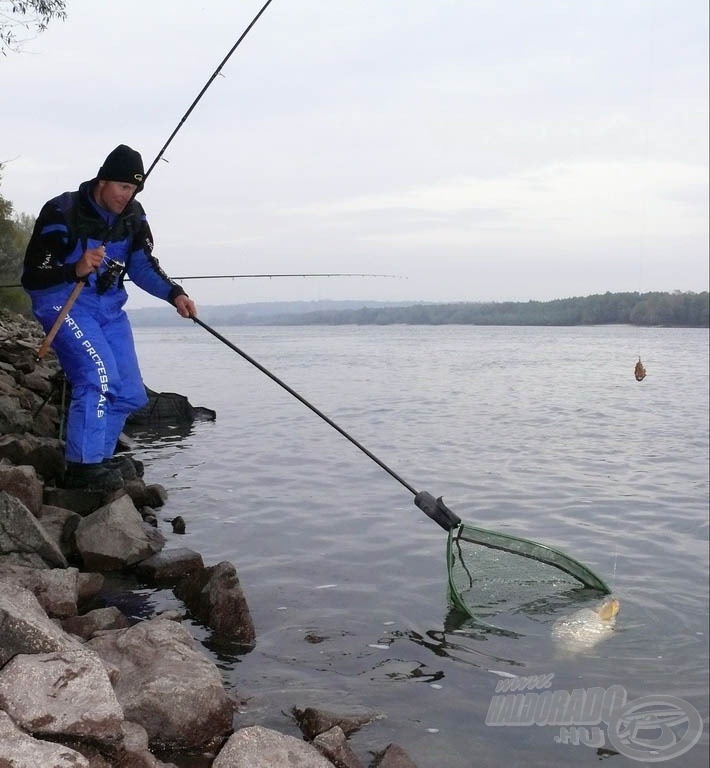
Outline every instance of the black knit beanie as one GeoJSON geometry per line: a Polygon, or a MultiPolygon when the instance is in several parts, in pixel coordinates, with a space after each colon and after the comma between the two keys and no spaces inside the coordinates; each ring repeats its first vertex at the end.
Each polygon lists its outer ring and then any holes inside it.
{"type": "Polygon", "coordinates": [[[97,180],[106,180],[134,184],[138,185],[139,190],[143,188],[144,170],[141,155],[136,151],[126,145],[120,144],[107,157],[96,176],[97,180]]]}

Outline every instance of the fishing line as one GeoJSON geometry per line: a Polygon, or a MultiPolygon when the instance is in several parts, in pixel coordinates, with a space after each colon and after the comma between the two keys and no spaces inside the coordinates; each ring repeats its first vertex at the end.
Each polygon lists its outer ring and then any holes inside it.
{"type": "MultiPolygon", "coordinates": [[[[104,246],[115,229],[123,219],[124,212],[128,209],[138,192],[142,190],[147,179],[180,129],[224,66],[272,1],[267,0],[222,60],[183,116],[145,173],[142,182],[136,187],[121,213],[117,216],[108,231],[102,244],[104,246]]],[[[38,359],[44,357],[58,332],[68,313],[78,297],[85,284],[84,280],[80,280],[59,312],[54,324],[37,352],[38,359]]]]}

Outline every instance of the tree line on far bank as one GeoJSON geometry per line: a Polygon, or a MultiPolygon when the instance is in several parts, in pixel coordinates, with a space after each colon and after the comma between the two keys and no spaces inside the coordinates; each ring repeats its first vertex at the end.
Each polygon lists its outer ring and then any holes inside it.
{"type": "Polygon", "coordinates": [[[440,325],[448,324],[493,325],[568,326],[611,324],[627,324],[643,326],[692,327],[710,327],[710,297],[708,292],[697,293],[676,291],[640,293],[635,292],[602,294],[546,301],[473,303],[419,304],[406,307],[385,307],[319,311],[295,315],[283,315],[269,322],[273,324],[320,324],[343,325],[348,324],[371,325],[403,324],[440,325]]]}
{"type": "MultiPolygon", "coordinates": [[[[629,324],[642,326],[709,327],[710,302],[708,291],[699,293],[675,291],[644,293],[611,293],[546,301],[481,303],[467,302],[439,304],[419,303],[409,306],[385,306],[339,309],[335,308],[310,312],[275,314],[240,322],[220,317],[224,323],[301,325],[318,324],[341,325],[349,324],[372,325],[403,324],[536,325],[563,326],[609,324],[629,324]]],[[[17,283],[21,272],[25,249],[34,225],[34,216],[15,213],[12,203],[0,195],[0,285],[17,283]]],[[[21,288],[0,289],[0,307],[29,314],[29,299],[21,288]]],[[[0,162],[0,182],[2,169],[0,162]]]]}

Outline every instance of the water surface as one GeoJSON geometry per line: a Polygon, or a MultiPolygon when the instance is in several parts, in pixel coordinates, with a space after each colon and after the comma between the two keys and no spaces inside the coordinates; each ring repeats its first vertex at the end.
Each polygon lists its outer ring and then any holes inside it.
{"type": "MultiPolygon", "coordinates": [[[[611,585],[622,606],[613,636],[590,652],[562,655],[549,638],[554,609],[522,622],[516,633],[490,632],[450,611],[446,596],[445,532],[418,510],[409,491],[281,388],[204,330],[186,321],[184,329],[136,329],[136,340],[146,383],[154,390],[185,393],[193,404],[216,409],[218,420],[161,437],[138,435],[138,454],[147,464],[147,481],[163,483],[171,496],[162,517],[184,516],[188,534],[177,537],[165,523],[170,547],[186,546],[201,552],[208,565],[227,560],[235,564],[257,628],[257,647],[247,655],[220,644],[203,628],[192,627],[222,671],[226,684],[243,702],[235,725],[260,724],[300,736],[288,713],[292,706],[364,705],[387,716],[350,738],[362,761],[394,740],[407,750],[420,768],[468,768],[481,765],[596,765],[605,755],[590,747],[556,743],[559,726],[489,727],[484,720],[501,675],[554,674],[554,689],[624,686],[630,699],[651,694],[682,697],[706,719],[702,742],[676,761],[686,767],[708,764],[708,332],[698,329],[445,327],[349,327],[223,328],[217,329],[334,420],[414,487],[440,497],[467,522],[555,545],[589,566],[611,585]],[[637,383],[632,369],[640,353],[649,375],[637,383]]],[[[164,605],[170,595],[147,589],[144,598],[164,605]]],[[[613,765],[640,765],[616,754],[613,765]]]]}

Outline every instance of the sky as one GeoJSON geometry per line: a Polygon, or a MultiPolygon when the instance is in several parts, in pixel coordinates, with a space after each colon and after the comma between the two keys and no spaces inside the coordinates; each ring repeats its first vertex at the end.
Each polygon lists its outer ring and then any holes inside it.
{"type": "MultiPolygon", "coordinates": [[[[292,300],[347,299],[378,301],[528,301],[623,291],[708,291],[708,0],[340,0],[273,0],[185,121],[138,196],[147,211],[161,265],[171,275],[319,273],[368,273],[387,277],[292,278],[185,281],[184,286],[200,305],[292,300]]],[[[36,215],[46,200],[94,176],[108,152],[122,142],[141,151],[147,169],[217,67],[262,6],[263,0],[213,0],[199,4],[164,0],[67,0],[67,16],[0,60],[0,162],[4,163],[0,192],[20,212],[36,215]]],[[[129,307],[155,306],[159,302],[132,285],[129,307]]]]}

